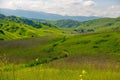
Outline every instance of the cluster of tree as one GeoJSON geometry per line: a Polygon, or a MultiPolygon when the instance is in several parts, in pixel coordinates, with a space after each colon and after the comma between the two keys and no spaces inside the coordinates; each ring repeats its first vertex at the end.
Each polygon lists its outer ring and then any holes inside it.
{"type": "Polygon", "coordinates": [[[80,25],[80,22],[73,20],[59,20],[52,22],[53,24],[59,27],[66,28],[71,28],[76,27],[80,25]]]}
{"type": "Polygon", "coordinates": [[[75,29],[73,30],[79,33],[90,32],[95,32],[95,30],[93,29],[83,30],[85,29],[75,29]]]}
{"type": "Polygon", "coordinates": [[[43,26],[47,26],[51,28],[53,28],[51,27],[55,28],[55,26],[50,24],[51,23],[44,23],[44,24],[38,21],[32,20],[25,18],[18,17],[14,16],[6,16],[2,14],[0,14],[0,20],[2,20],[14,22],[21,24],[25,24],[36,28],[42,28],[43,26]]]}

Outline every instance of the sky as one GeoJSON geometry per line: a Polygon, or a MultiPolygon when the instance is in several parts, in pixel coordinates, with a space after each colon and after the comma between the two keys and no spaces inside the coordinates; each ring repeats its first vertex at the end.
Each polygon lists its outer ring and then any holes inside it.
{"type": "Polygon", "coordinates": [[[15,9],[13,10],[19,9],[24,10],[37,11],[41,11],[49,13],[59,14],[61,15],[78,16],[93,16],[110,17],[120,17],[120,0],[0,0],[0,8],[15,9]]]}

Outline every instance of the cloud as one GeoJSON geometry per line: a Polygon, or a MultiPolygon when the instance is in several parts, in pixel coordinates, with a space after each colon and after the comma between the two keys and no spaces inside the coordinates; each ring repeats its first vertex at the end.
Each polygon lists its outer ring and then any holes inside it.
{"type": "Polygon", "coordinates": [[[99,9],[95,8],[99,5],[96,4],[98,3],[93,0],[0,0],[0,8],[18,9],[27,10],[38,11],[42,11],[52,13],[64,15],[70,15],[75,16],[79,15],[84,16],[95,16],[93,15],[100,16],[108,16],[108,14],[113,17],[114,16],[120,16],[119,13],[120,6],[116,7],[115,5],[110,8],[105,8],[99,9]],[[113,15],[114,14],[116,15],[113,15]]]}
{"type": "Polygon", "coordinates": [[[89,1],[85,1],[83,4],[85,5],[83,6],[89,6],[87,7],[94,6],[95,6],[96,3],[94,1],[90,0],[89,1]]]}
{"type": "Polygon", "coordinates": [[[111,17],[120,17],[120,5],[112,5],[106,8],[102,9],[101,9],[94,11],[94,15],[97,16],[111,17]]]}

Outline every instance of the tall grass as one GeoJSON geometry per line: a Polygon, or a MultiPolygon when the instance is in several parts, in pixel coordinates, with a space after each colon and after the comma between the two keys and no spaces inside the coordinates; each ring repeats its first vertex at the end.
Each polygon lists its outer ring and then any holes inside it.
{"type": "Polygon", "coordinates": [[[111,69],[101,70],[93,69],[85,68],[86,73],[82,71],[84,70],[83,68],[75,69],[68,69],[70,68],[66,69],[62,68],[63,69],[55,68],[46,67],[46,65],[41,65],[39,66],[28,68],[26,68],[15,71],[15,76],[12,74],[11,74],[13,71],[4,72],[4,76],[5,74],[8,75],[7,79],[3,79],[6,80],[83,80],[81,79],[86,80],[119,80],[120,78],[120,73],[119,69],[118,71],[109,70],[111,69]],[[82,75],[82,78],[79,76],[82,75]]]}

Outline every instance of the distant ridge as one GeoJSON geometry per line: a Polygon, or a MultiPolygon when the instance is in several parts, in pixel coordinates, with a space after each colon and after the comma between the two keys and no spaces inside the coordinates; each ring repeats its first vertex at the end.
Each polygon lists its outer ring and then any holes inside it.
{"type": "Polygon", "coordinates": [[[0,7],[0,13],[7,15],[7,16],[12,15],[16,16],[29,18],[38,19],[42,19],[54,21],[55,20],[67,19],[76,20],[81,22],[82,21],[86,21],[100,18],[101,17],[89,16],[90,17],[82,16],[63,16],[61,15],[48,13],[42,12],[29,11],[25,10],[19,10],[5,9],[1,9],[0,7]]]}

